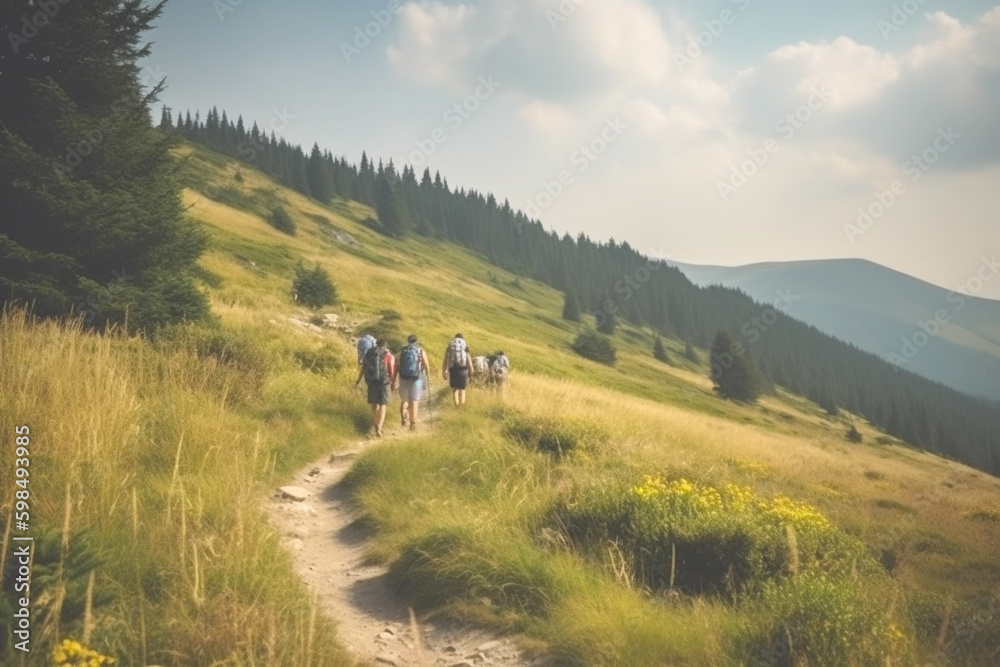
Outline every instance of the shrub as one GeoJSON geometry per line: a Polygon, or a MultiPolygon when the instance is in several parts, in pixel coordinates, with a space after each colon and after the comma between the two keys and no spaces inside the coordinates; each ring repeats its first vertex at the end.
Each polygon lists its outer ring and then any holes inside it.
{"type": "Polygon", "coordinates": [[[668,482],[659,477],[647,476],[640,485],[604,484],[584,490],[577,497],[564,500],[555,509],[556,523],[564,527],[568,538],[586,551],[599,551],[610,541],[617,544],[644,585],[661,590],[673,586],[690,593],[720,593],[750,590],[769,578],[803,570],[845,574],[855,569],[877,571],[879,566],[865,554],[863,544],[838,530],[816,508],[779,496],[769,500],[754,494],[750,489],[728,484],[720,489],[700,485],[681,479],[668,482]]]}
{"type": "Polygon", "coordinates": [[[307,269],[300,263],[295,268],[295,278],[293,282],[293,288],[297,301],[311,308],[317,308],[337,302],[337,291],[327,272],[317,264],[313,269],[307,269]]]}
{"type": "Polygon", "coordinates": [[[588,329],[579,334],[572,345],[572,349],[583,357],[608,365],[614,365],[616,361],[616,350],[610,338],[594,331],[588,329]]]}
{"type": "Polygon", "coordinates": [[[806,664],[817,667],[848,665],[900,664],[908,654],[909,639],[903,629],[892,620],[891,611],[876,601],[877,593],[861,590],[858,582],[847,579],[835,579],[820,573],[809,573],[794,577],[766,583],[762,598],[762,616],[768,619],[764,634],[766,646],[757,648],[748,664],[755,665],[787,664],[792,665],[806,664]]]}
{"type": "Polygon", "coordinates": [[[293,236],[296,234],[296,224],[282,206],[278,205],[273,210],[269,218],[270,224],[276,229],[286,234],[293,236]]]}

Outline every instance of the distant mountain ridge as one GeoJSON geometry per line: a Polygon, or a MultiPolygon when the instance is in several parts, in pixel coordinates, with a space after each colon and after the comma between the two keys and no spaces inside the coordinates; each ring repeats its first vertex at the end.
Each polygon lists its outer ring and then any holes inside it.
{"type": "Polygon", "coordinates": [[[1000,302],[957,293],[861,258],[786,262],[771,262],[732,267],[696,265],[673,262],[693,283],[703,286],[716,284],[739,289],[757,301],[768,303],[774,301],[777,292],[790,290],[796,300],[785,310],[786,314],[899,366],[973,396],[1000,401],[1000,302]]]}

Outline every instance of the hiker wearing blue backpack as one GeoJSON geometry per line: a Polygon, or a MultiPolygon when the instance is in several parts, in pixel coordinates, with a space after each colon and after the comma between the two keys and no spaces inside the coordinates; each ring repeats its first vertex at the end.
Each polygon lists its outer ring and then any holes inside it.
{"type": "Polygon", "coordinates": [[[359,368],[362,365],[365,354],[368,350],[375,346],[377,342],[374,336],[366,334],[357,339],[357,360],[359,368]]]}
{"type": "Polygon", "coordinates": [[[416,334],[411,334],[407,340],[407,345],[403,347],[399,355],[398,374],[399,393],[401,398],[400,413],[402,427],[409,425],[410,430],[415,430],[418,422],[418,406],[426,380],[423,376],[429,377],[429,363],[426,353],[420,345],[416,334]]]}
{"type": "Polygon", "coordinates": [[[473,374],[472,356],[468,349],[468,345],[460,332],[449,344],[446,350],[443,362],[443,379],[448,380],[453,393],[453,401],[455,406],[462,406],[465,402],[466,391],[470,378],[473,374]]]}
{"type": "Polygon", "coordinates": [[[382,429],[391,392],[396,388],[397,371],[394,357],[388,349],[384,340],[379,339],[374,346],[370,347],[363,356],[355,386],[359,385],[362,379],[366,381],[368,402],[372,408],[374,429],[376,437],[382,437],[383,433],[382,429]]]}

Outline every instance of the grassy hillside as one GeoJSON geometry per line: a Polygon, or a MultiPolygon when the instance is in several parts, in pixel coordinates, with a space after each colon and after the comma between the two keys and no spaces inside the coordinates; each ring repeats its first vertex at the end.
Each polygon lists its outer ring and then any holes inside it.
{"type": "MultiPolygon", "coordinates": [[[[561,320],[562,295],[533,281],[511,275],[451,245],[426,239],[388,240],[361,224],[372,212],[351,202],[322,206],[284,188],[211,152],[184,145],[185,203],[210,237],[202,275],[217,321],[213,326],[178,327],[153,340],[97,336],[8,314],[0,331],[0,386],[24,389],[0,392],[0,431],[28,422],[33,433],[32,525],[53,535],[52,578],[32,594],[62,612],[40,616],[48,642],[73,636],[128,664],[349,665],[336,643],[331,620],[318,616],[258,507],[262,496],[297,468],[367,432],[367,408],[349,386],[355,369],[349,334],[376,322],[400,335],[418,332],[436,368],[449,337],[461,330],[476,353],[504,348],[516,368],[505,397],[474,391],[465,410],[442,408],[439,421],[415,437],[375,446],[359,459],[347,482],[375,530],[373,557],[390,563],[404,593],[422,610],[450,614],[522,633],[525,645],[569,665],[790,664],[788,654],[820,664],[908,664],[937,656],[938,664],[987,664],[1000,639],[1000,479],[904,446],[856,420],[864,442],[846,442],[849,415],[832,418],[807,400],[781,393],[747,407],[715,399],[704,368],[682,359],[683,344],[667,339],[670,365],[652,359],[652,332],[624,326],[615,335],[619,361],[614,368],[588,362],[569,349],[577,328],[561,320]],[[298,261],[327,268],[340,292],[339,329],[307,326],[311,314],[291,301],[291,278],[298,261]],[[266,220],[280,203],[297,224],[295,237],[276,230],[266,220]],[[90,571],[96,572],[95,594],[85,594],[90,571]]],[[[0,462],[4,498],[10,498],[11,460],[0,462]]]]}

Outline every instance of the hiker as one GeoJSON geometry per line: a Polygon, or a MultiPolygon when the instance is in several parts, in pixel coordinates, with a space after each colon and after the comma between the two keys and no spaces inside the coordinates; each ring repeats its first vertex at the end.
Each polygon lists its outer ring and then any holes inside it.
{"type": "Polygon", "coordinates": [[[502,390],[504,386],[510,367],[510,361],[501,349],[489,357],[489,374],[490,384],[502,390]]]}
{"type": "Polygon", "coordinates": [[[430,368],[426,353],[420,345],[415,334],[408,335],[407,346],[402,348],[399,356],[398,373],[399,394],[401,399],[400,410],[401,423],[404,428],[409,425],[410,430],[415,430],[418,422],[418,405],[426,380],[422,379],[425,373],[429,379],[430,368]]]}
{"type": "Polygon", "coordinates": [[[467,344],[462,334],[458,333],[447,347],[442,365],[443,369],[443,379],[448,380],[453,393],[453,401],[456,406],[463,405],[469,380],[473,373],[472,358],[469,353],[467,344]]]}
{"type": "Polygon", "coordinates": [[[382,429],[391,392],[396,388],[396,366],[394,357],[388,349],[384,339],[377,339],[376,344],[365,352],[355,385],[358,386],[363,378],[367,384],[367,399],[372,408],[374,429],[376,437],[382,437],[383,433],[382,429]]]}
{"type": "Polygon", "coordinates": [[[365,354],[368,350],[375,346],[377,341],[371,334],[366,334],[357,339],[358,367],[362,365],[365,354]]]}

